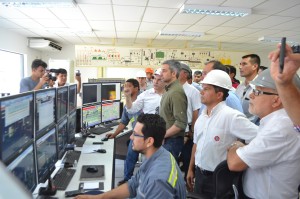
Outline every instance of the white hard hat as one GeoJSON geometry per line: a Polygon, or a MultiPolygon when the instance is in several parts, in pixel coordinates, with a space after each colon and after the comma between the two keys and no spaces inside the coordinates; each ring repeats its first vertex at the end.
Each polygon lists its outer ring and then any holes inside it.
{"type": "Polygon", "coordinates": [[[136,77],[146,77],[146,75],[145,71],[139,71],[136,73],[136,77]]]}
{"type": "Polygon", "coordinates": [[[213,70],[209,72],[203,80],[202,82],[201,80],[201,84],[208,84],[213,85],[230,90],[232,89],[232,83],[230,77],[226,72],[219,70],[213,70]]]}
{"type": "Polygon", "coordinates": [[[161,70],[161,68],[157,68],[159,69],[156,69],[154,74],[157,75],[161,75],[162,68],[161,70]]]}

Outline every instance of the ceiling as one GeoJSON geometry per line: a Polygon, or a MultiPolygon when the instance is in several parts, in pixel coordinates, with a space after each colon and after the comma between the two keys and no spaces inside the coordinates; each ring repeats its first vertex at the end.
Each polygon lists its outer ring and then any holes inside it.
{"type": "Polygon", "coordinates": [[[63,45],[105,45],[164,48],[194,48],[205,49],[203,48],[236,51],[249,51],[253,52],[268,51],[275,48],[275,43],[258,42],[258,38],[263,36],[276,37],[286,36],[288,40],[294,41],[300,43],[300,0],[76,0],[77,6],[73,8],[19,8],[7,7],[0,5],[0,29],[5,29],[14,31],[29,38],[46,38],[63,45]],[[252,14],[245,17],[234,18],[234,17],[217,16],[185,14],[179,14],[179,8],[184,4],[194,4],[241,7],[252,9],[252,14]],[[159,30],[174,31],[182,31],[203,32],[206,34],[202,37],[164,36],[159,35],[159,30]]]}

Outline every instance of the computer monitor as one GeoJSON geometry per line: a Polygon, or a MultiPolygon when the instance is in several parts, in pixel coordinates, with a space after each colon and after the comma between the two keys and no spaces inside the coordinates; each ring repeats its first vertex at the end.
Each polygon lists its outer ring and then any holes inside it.
{"type": "Polygon", "coordinates": [[[65,116],[57,126],[57,134],[58,152],[58,159],[61,159],[63,156],[66,150],[66,147],[68,143],[67,136],[68,131],[67,133],[68,118],[65,116]]]}
{"type": "Polygon", "coordinates": [[[76,111],[74,112],[73,113],[69,115],[68,120],[67,138],[67,142],[70,144],[74,142],[75,141],[76,127],[77,122],[76,121],[77,117],[77,113],[76,111]]]}
{"type": "Polygon", "coordinates": [[[63,86],[65,87],[61,87],[57,88],[57,98],[56,109],[56,113],[57,123],[65,116],[68,114],[68,98],[69,100],[68,91],[68,86],[63,86]]]}
{"type": "Polygon", "coordinates": [[[36,141],[36,156],[37,166],[38,182],[40,183],[44,183],[49,177],[54,170],[55,168],[55,164],[58,160],[57,155],[57,149],[56,132],[55,125],[51,126],[50,130],[48,131],[39,138],[36,141]]]}
{"type": "Polygon", "coordinates": [[[35,135],[36,137],[40,136],[41,132],[49,130],[49,126],[55,123],[55,115],[56,95],[56,90],[57,89],[54,88],[50,89],[42,89],[38,91],[35,92],[35,135]]]}
{"type": "Polygon", "coordinates": [[[120,118],[120,101],[115,101],[111,102],[102,102],[102,123],[109,122],[120,118]]]}
{"type": "Polygon", "coordinates": [[[69,85],[69,104],[68,111],[69,115],[75,111],[77,106],[77,85],[75,84],[71,84],[73,85],[69,85]]]}
{"type": "Polygon", "coordinates": [[[34,96],[33,92],[27,92],[21,94],[0,98],[1,113],[0,126],[0,158],[6,165],[10,163],[17,156],[31,143],[33,139],[34,125],[34,96]]]}
{"type": "Polygon", "coordinates": [[[94,104],[84,105],[82,108],[82,124],[87,124],[87,127],[94,127],[95,125],[99,125],[101,122],[101,103],[92,103],[94,104]]]}
{"type": "Polygon", "coordinates": [[[33,141],[32,141],[28,148],[27,148],[14,159],[7,167],[23,184],[30,192],[33,192],[37,185],[36,167],[35,164],[34,145],[33,141]]]}
{"type": "Polygon", "coordinates": [[[90,103],[101,102],[101,83],[83,83],[82,88],[82,101],[83,105],[86,104],[90,103]]]}
{"type": "Polygon", "coordinates": [[[114,100],[121,100],[121,83],[119,82],[114,82],[116,83],[110,82],[105,83],[103,82],[101,86],[101,101],[114,100]]]}

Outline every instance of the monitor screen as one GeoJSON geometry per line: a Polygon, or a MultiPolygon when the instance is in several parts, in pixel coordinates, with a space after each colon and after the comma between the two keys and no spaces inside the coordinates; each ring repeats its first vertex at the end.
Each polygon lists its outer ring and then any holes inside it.
{"type": "Polygon", "coordinates": [[[70,144],[74,142],[75,141],[76,127],[76,121],[77,117],[76,113],[77,113],[76,111],[74,112],[70,115],[69,114],[68,121],[67,137],[67,142],[70,144]]]}
{"type": "Polygon", "coordinates": [[[67,117],[64,117],[64,118],[57,126],[58,141],[57,139],[58,147],[58,159],[62,158],[62,157],[65,152],[65,151],[67,144],[67,123],[68,125],[67,121],[67,117]]]}
{"type": "Polygon", "coordinates": [[[114,100],[121,100],[121,83],[102,83],[101,90],[101,101],[114,100]]]}
{"type": "Polygon", "coordinates": [[[75,84],[73,84],[69,86],[69,106],[68,111],[69,115],[75,111],[77,106],[77,85],[75,84]]]}
{"type": "Polygon", "coordinates": [[[54,170],[55,168],[55,164],[58,160],[57,156],[56,137],[55,128],[53,125],[52,127],[47,133],[36,140],[36,156],[37,164],[38,182],[40,183],[44,183],[49,177],[54,170]]]}
{"type": "Polygon", "coordinates": [[[92,127],[101,123],[101,103],[96,104],[94,103],[95,104],[90,104],[82,107],[82,124],[86,123],[88,127],[92,127]]]}
{"type": "Polygon", "coordinates": [[[45,130],[47,131],[50,125],[54,123],[55,121],[55,109],[56,89],[54,88],[52,89],[43,89],[36,92],[35,93],[35,132],[36,136],[39,136],[41,132],[45,130]]]}
{"type": "Polygon", "coordinates": [[[85,104],[99,102],[101,102],[101,83],[83,83],[82,88],[82,103],[85,104]]]}
{"type": "Polygon", "coordinates": [[[9,164],[7,168],[19,179],[30,192],[33,192],[37,185],[36,170],[36,168],[34,160],[34,152],[33,141],[30,146],[25,150],[17,156],[15,160],[9,164]]]}
{"type": "Polygon", "coordinates": [[[1,139],[0,138],[1,155],[1,159],[5,164],[9,164],[14,158],[16,156],[26,148],[33,139],[34,126],[34,122],[33,113],[34,113],[33,92],[28,92],[17,95],[6,97],[0,99],[1,109],[0,129],[0,133],[1,139]]]}
{"type": "Polygon", "coordinates": [[[115,102],[110,102],[102,103],[102,123],[112,121],[120,118],[120,101],[113,101],[115,102]]]}
{"type": "Polygon", "coordinates": [[[56,114],[57,122],[59,122],[63,117],[67,115],[68,111],[68,87],[66,86],[62,87],[57,88],[57,99],[56,110],[56,114]]]}

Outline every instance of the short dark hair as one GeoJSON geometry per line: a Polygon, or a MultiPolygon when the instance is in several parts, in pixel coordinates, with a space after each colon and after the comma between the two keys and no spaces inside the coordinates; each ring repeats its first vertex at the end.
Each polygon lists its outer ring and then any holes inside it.
{"type": "Polygon", "coordinates": [[[229,70],[229,74],[232,73],[233,73],[235,78],[236,73],[236,68],[234,66],[230,65],[225,65],[225,68],[226,66],[229,70]]]}
{"type": "Polygon", "coordinates": [[[154,140],[153,146],[156,148],[158,148],[161,146],[165,136],[166,132],[166,123],[164,119],[160,116],[157,114],[140,114],[138,118],[137,117],[137,122],[143,124],[142,130],[141,130],[144,136],[144,139],[146,139],[150,137],[152,137],[154,140]]]}
{"type": "Polygon", "coordinates": [[[57,69],[57,71],[56,75],[61,74],[67,74],[67,70],[62,68],[58,68],[60,69],[57,69]]]}
{"type": "Polygon", "coordinates": [[[263,70],[262,71],[267,69],[269,67],[263,66],[259,66],[259,69],[263,70]]]}
{"type": "Polygon", "coordinates": [[[164,64],[169,65],[170,71],[173,72],[175,71],[176,73],[176,78],[178,79],[181,67],[181,63],[175,60],[167,60],[162,63],[164,66],[164,64]]]}
{"type": "Polygon", "coordinates": [[[46,63],[40,59],[37,59],[33,60],[31,67],[32,69],[36,69],[40,66],[41,66],[46,69],[47,67],[47,63],[46,63]]]}
{"type": "Polygon", "coordinates": [[[201,75],[202,77],[202,72],[198,70],[194,72],[194,75],[201,75]]]}
{"type": "Polygon", "coordinates": [[[135,87],[136,88],[137,86],[138,90],[140,90],[140,86],[138,81],[136,79],[132,78],[128,79],[125,81],[128,82],[132,84],[134,88],[135,87]]]}
{"type": "Polygon", "coordinates": [[[257,64],[258,65],[257,70],[258,72],[261,61],[260,58],[257,54],[247,54],[249,55],[245,55],[241,58],[244,59],[250,57],[250,62],[253,64],[257,64]]]}
{"type": "Polygon", "coordinates": [[[213,86],[216,93],[218,92],[222,92],[223,93],[223,97],[222,101],[225,101],[229,94],[229,90],[218,86],[212,85],[213,86]]]}
{"type": "Polygon", "coordinates": [[[206,62],[205,65],[212,63],[213,64],[212,69],[215,70],[220,70],[226,72],[226,68],[220,61],[216,60],[213,60],[206,62]]]}

